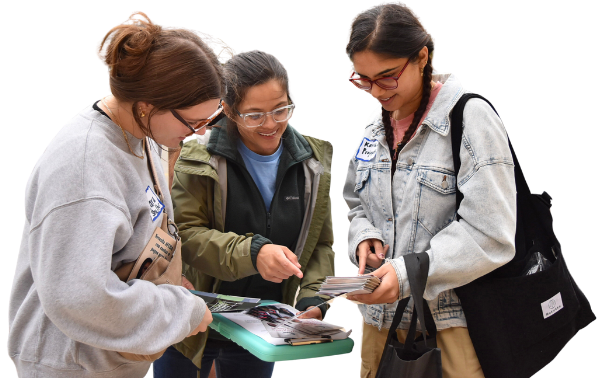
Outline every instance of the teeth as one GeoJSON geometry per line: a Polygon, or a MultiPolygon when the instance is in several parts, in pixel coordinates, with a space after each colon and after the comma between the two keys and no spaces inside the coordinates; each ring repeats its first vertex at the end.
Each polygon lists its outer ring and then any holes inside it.
{"type": "Polygon", "coordinates": [[[276,134],[277,130],[273,131],[273,132],[268,134],[264,133],[260,133],[259,131],[259,135],[266,136],[272,136],[276,134]]]}

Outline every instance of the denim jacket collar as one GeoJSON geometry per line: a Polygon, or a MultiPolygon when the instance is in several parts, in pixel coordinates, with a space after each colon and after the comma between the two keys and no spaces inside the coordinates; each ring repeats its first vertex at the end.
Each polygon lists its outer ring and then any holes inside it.
{"type": "MultiPolygon", "coordinates": [[[[453,108],[465,91],[455,75],[451,74],[433,74],[433,81],[438,81],[444,84],[436,98],[428,114],[423,123],[442,136],[446,136],[449,132],[450,120],[450,113],[453,108]]],[[[366,128],[371,128],[371,136],[379,141],[383,146],[387,146],[383,124],[380,116],[376,121],[366,128]]]]}

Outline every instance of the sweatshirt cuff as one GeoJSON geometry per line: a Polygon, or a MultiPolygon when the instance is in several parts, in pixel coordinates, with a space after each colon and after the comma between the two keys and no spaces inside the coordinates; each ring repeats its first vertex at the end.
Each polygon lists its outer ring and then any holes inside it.
{"type": "Polygon", "coordinates": [[[396,273],[399,286],[399,300],[403,299],[407,297],[411,294],[410,286],[408,283],[408,278],[405,263],[403,257],[401,257],[394,259],[386,259],[386,262],[389,262],[394,269],[396,273]]]}
{"type": "Polygon", "coordinates": [[[190,328],[191,326],[190,332],[195,329],[196,329],[203,319],[204,316],[207,309],[207,306],[204,300],[201,298],[192,294],[196,300],[197,303],[192,312],[190,322],[190,328]]]}
{"type": "MultiPolygon", "coordinates": [[[[299,301],[297,303],[295,307],[297,309],[300,311],[305,311],[308,307],[321,305],[325,301],[323,298],[316,296],[312,297],[307,297],[303,298],[299,301]]],[[[320,306],[319,309],[321,310],[323,319],[324,319],[326,313],[330,305],[326,304],[327,305],[320,306]]]]}
{"type": "Polygon", "coordinates": [[[260,235],[256,234],[255,233],[252,238],[250,250],[250,253],[253,266],[254,267],[256,271],[258,271],[257,266],[257,256],[261,248],[266,244],[272,244],[272,242],[268,239],[260,235]]]}

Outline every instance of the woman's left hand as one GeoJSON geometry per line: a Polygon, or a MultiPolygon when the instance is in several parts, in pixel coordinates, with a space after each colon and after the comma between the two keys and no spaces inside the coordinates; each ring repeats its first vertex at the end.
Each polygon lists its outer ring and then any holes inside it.
{"type": "Polygon", "coordinates": [[[390,263],[386,263],[380,268],[369,274],[379,277],[381,281],[380,285],[370,294],[347,295],[347,299],[366,304],[374,304],[393,303],[399,299],[399,284],[395,270],[390,263]]]}
{"type": "Polygon", "coordinates": [[[181,286],[182,286],[187,289],[191,290],[195,290],[194,286],[192,284],[186,277],[182,275],[182,281],[181,286]]]}
{"type": "Polygon", "coordinates": [[[302,315],[298,316],[298,319],[303,319],[314,318],[319,320],[323,320],[321,309],[318,307],[313,306],[309,306],[302,315]]]}

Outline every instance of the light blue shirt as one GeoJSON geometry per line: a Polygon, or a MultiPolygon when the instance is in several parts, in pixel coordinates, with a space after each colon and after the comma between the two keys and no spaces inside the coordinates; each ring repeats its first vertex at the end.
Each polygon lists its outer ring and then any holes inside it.
{"type": "Polygon", "coordinates": [[[260,155],[255,153],[246,147],[242,141],[238,139],[238,149],[243,159],[247,169],[258,188],[263,198],[267,211],[270,211],[270,205],[276,189],[276,182],[278,166],[282,152],[282,142],[274,154],[266,156],[260,155]]]}

